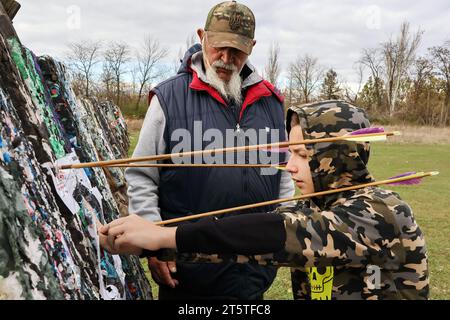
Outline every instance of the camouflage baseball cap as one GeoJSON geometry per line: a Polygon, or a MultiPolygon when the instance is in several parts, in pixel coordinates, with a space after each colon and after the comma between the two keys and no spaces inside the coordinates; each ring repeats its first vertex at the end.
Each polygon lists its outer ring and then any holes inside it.
{"type": "Polygon", "coordinates": [[[249,55],[250,55],[252,51],[255,28],[255,19],[254,15],[250,9],[244,5],[236,3],[236,1],[228,1],[215,5],[210,11],[207,18],[205,26],[205,30],[207,34],[207,38],[210,45],[214,47],[232,47],[242,51],[249,55]]]}

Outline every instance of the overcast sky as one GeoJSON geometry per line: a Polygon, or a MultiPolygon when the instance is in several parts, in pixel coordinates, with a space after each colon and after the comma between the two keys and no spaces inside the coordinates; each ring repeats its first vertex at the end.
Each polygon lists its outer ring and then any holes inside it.
{"type": "MultiPolygon", "coordinates": [[[[299,1],[293,0],[249,0],[240,2],[251,8],[256,17],[256,36],[257,44],[249,60],[262,72],[266,62],[270,43],[274,41],[279,42],[281,50],[281,62],[283,70],[299,55],[308,53],[318,58],[321,65],[326,68],[333,67],[344,80],[351,82],[356,81],[356,74],[353,68],[360,55],[362,48],[374,47],[396,34],[402,21],[409,21],[414,31],[420,28],[425,31],[419,53],[425,53],[427,47],[442,44],[446,39],[450,39],[450,0],[420,0],[416,1],[400,0],[303,0],[299,1]]],[[[18,0],[23,6],[14,20],[14,24],[20,38],[25,45],[39,55],[46,54],[61,58],[66,51],[67,42],[83,40],[124,41],[136,47],[146,35],[151,35],[160,40],[163,45],[169,48],[171,54],[167,61],[171,64],[181,47],[185,46],[186,38],[204,25],[207,14],[211,7],[221,1],[213,0],[165,0],[161,1],[147,0],[121,1],[114,0],[18,0]]]]}

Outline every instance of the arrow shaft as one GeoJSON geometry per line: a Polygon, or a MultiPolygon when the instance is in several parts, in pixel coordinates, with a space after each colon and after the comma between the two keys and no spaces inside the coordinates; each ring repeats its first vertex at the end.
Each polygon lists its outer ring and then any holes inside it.
{"type": "Polygon", "coordinates": [[[185,163],[181,164],[125,164],[111,165],[106,167],[157,167],[166,168],[166,167],[170,168],[175,167],[175,168],[182,167],[205,168],[213,167],[228,168],[236,168],[249,167],[264,168],[268,168],[272,167],[279,166],[278,164],[192,164],[185,163]]]}
{"type": "Polygon", "coordinates": [[[382,180],[364,184],[336,189],[318,192],[287,198],[268,201],[225,209],[224,209],[178,218],[162,221],[155,224],[160,225],[164,225],[201,218],[209,216],[213,216],[217,215],[230,213],[243,210],[287,202],[296,201],[307,198],[322,196],[335,193],[359,189],[374,186],[409,180],[415,178],[421,178],[433,175],[431,172],[427,172],[393,179],[382,180]]]}
{"type": "Polygon", "coordinates": [[[211,149],[177,153],[157,155],[113,160],[101,161],[67,165],[60,166],[60,169],[70,169],[94,167],[100,167],[136,162],[156,161],[192,156],[204,155],[218,153],[251,151],[261,149],[265,149],[273,147],[280,148],[287,147],[292,145],[309,144],[340,141],[357,137],[371,137],[384,135],[387,136],[392,136],[397,134],[394,132],[386,132],[384,133],[374,133],[355,136],[344,136],[316,139],[309,139],[291,142],[281,142],[248,146],[235,147],[216,149],[211,149]]]}

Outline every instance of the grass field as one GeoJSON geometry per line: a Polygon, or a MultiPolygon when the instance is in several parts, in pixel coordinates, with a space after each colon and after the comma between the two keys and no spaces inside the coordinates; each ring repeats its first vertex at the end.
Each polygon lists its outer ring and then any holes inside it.
{"type": "MultiPolygon", "coordinates": [[[[407,171],[440,171],[440,176],[426,178],[421,185],[417,186],[390,187],[390,189],[397,191],[412,207],[418,222],[426,238],[429,254],[431,293],[431,299],[450,299],[450,144],[411,143],[399,142],[391,143],[373,143],[371,151],[371,158],[369,162],[369,168],[376,179],[384,179],[407,171]]],[[[292,299],[292,293],[290,281],[290,273],[288,268],[281,268],[274,283],[265,295],[265,299],[279,300],[284,299],[292,299]]],[[[130,152],[134,148],[138,134],[135,130],[131,135],[132,146],[130,152]]],[[[153,289],[156,297],[157,286],[152,282],[153,289]]]]}

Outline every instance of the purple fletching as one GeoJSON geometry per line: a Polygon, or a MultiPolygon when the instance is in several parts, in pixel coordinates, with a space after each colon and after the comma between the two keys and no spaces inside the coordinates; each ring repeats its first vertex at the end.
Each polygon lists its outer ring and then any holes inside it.
{"type": "Polygon", "coordinates": [[[365,128],[354,131],[348,134],[351,135],[358,135],[367,134],[380,133],[384,133],[385,131],[383,127],[372,127],[368,128],[365,128]]]}
{"type": "MultiPolygon", "coordinates": [[[[398,186],[399,185],[413,185],[420,184],[422,180],[422,178],[415,178],[411,179],[397,182],[389,183],[388,185],[398,186]]],[[[389,179],[394,179],[404,177],[411,175],[416,174],[416,172],[406,172],[408,173],[403,173],[403,174],[392,177],[389,179]]]]}

